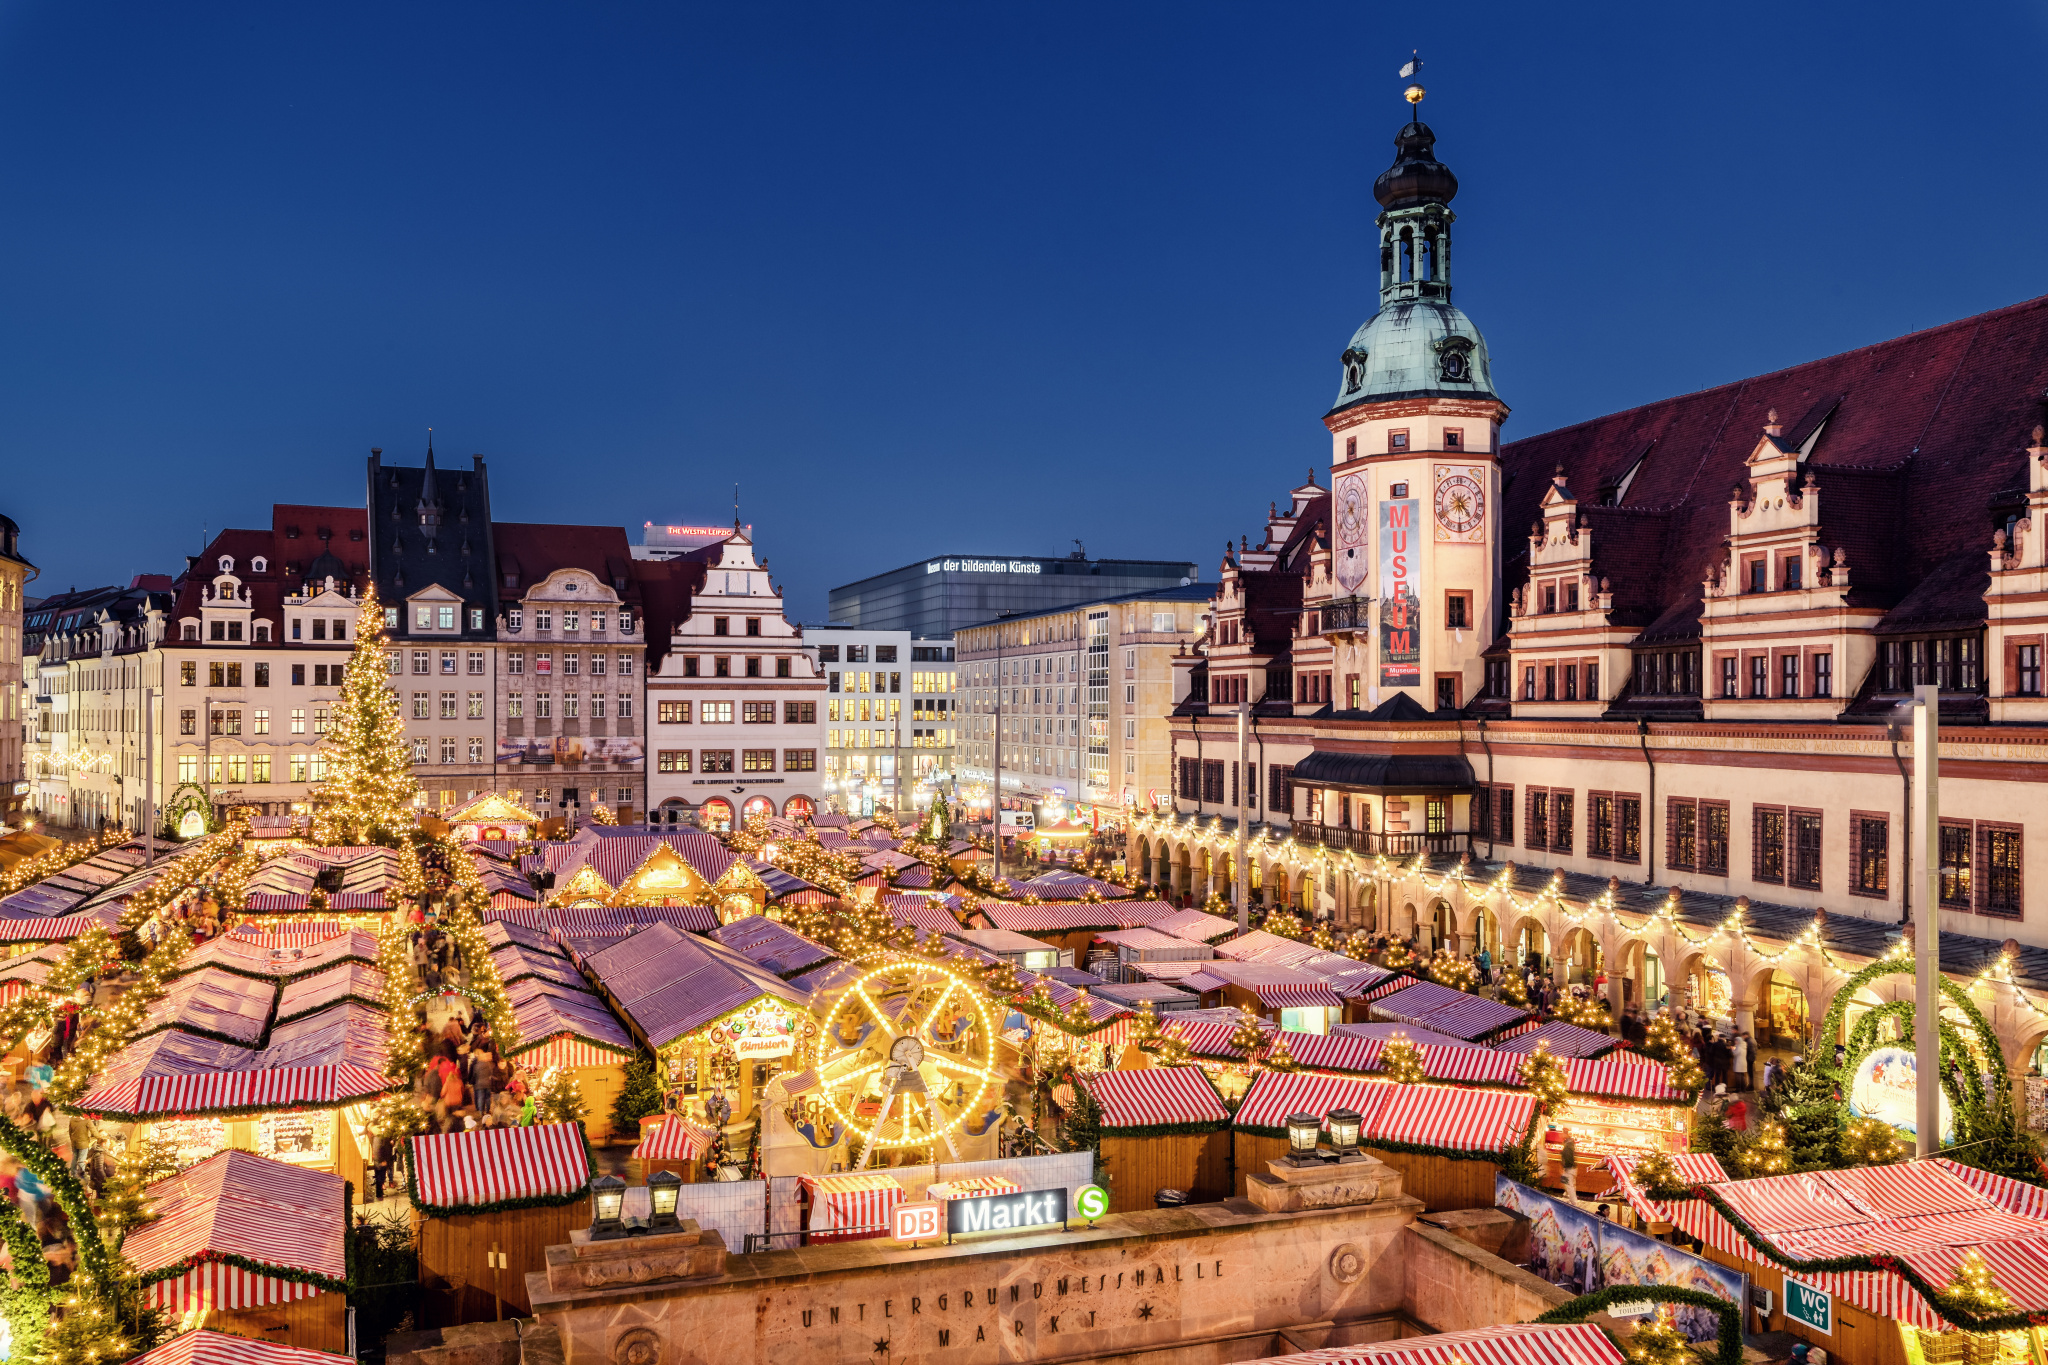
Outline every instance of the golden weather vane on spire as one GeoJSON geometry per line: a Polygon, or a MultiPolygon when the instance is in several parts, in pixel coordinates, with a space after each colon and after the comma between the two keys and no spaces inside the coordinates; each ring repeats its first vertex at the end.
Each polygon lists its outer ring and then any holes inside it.
{"type": "MultiPolygon", "coordinates": [[[[1419,122],[1419,105],[1426,95],[1426,89],[1418,82],[1409,85],[1404,92],[1404,97],[1415,109],[1414,116],[1419,122]]],[[[1424,66],[1418,50],[1413,50],[1409,62],[1403,65],[1398,74],[1402,79],[1417,77],[1424,66]]]]}

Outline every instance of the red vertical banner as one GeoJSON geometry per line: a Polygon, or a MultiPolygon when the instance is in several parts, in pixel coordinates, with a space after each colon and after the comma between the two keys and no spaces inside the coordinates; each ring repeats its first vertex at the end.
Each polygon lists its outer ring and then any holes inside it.
{"type": "Polygon", "coordinates": [[[1380,574],[1379,687],[1420,687],[1420,546],[1419,499],[1382,500],[1379,505],[1380,574]]]}

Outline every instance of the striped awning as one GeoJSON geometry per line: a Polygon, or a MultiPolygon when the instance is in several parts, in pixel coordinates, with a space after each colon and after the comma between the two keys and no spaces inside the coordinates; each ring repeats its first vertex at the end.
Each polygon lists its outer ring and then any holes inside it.
{"type": "Polygon", "coordinates": [[[1186,1065],[1137,1070],[1099,1072],[1084,1076],[1082,1081],[1103,1111],[1102,1127],[1112,1129],[1229,1122],[1231,1117],[1214,1085],[1200,1067],[1186,1065]]]}
{"type": "Polygon", "coordinates": [[[348,926],[336,921],[307,921],[295,923],[255,924],[246,923],[233,930],[234,937],[252,940],[260,947],[269,948],[305,947],[336,937],[345,932],[348,926]]]}
{"type": "Polygon", "coordinates": [[[1504,1051],[1533,1052],[1540,1044],[1547,1043],[1552,1054],[1561,1058],[1594,1058],[1612,1052],[1619,1047],[1619,1040],[1606,1034],[1561,1021],[1552,1021],[1519,1029],[1495,1045],[1504,1051]]]}
{"type": "Polygon", "coordinates": [[[650,1118],[641,1120],[642,1137],[631,1154],[632,1159],[642,1161],[688,1161],[697,1159],[709,1150],[716,1130],[692,1124],[679,1116],[672,1115],[664,1118],[650,1118]]]}
{"type": "Polygon", "coordinates": [[[1236,1031],[1234,1027],[1217,1021],[1192,1019],[1176,1019],[1169,1017],[1161,1021],[1161,1033],[1177,1036],[1186,1043],[1191,1053],[1197,1056],[1241,1061],[1245,1059],[1242,1050],[1231,1041],[1236,1031]]]}
{"type": "Polygon", "coordinates": [[[2001,1208],[2024,1217],[2048,1219],[2048,1189],[1991,1172],[1962,1165],[1947,1158],[1936,1158],[1933,1163],[2001,1208]]]}
{"type": "Polygon", "coordinates": [[[551,1200],[564,1204],[583,1194],[591,1176],[590,1158],[580,1126],[574,1122],[505,1129],[483,1129],[439,1135],[421,1135],[408,1138],[415,1204],[430,1212],[456,1213],[471,1207],[517,1200],[551,1200]]]}
{"type": "Polygon", "coordinates": [[[949,907],[949,898],[937,898],[924,896],[891,895],[879,897],[877,903],[893,920],[933,933],[955,933],[961,928],[960,922],[949,907]]]}
{"type": "Polygon", "coordinates": [[[1472,1331],[1421,1336],[1370,1345],[1327,1348],[1251,1362],[1246,1365],[1452,1365],[1453,1361],[1471,1365],[1623,1365],[1625,1357],[1600,1329],[1589,1323],[1563,1325],[1507,1324],[1472,1331]]]}
{"type": "Polygon", "coordinates": [[[1293,966],[1325,954],[1327,950],[1301,941],[1287,938],[1262,930],[1251,930],[1245,934],[1216,944],[1215,949],[1219,956],[1238,961],[1250,962],[1254,961],[1280,966],[1293,966]]]}
{"type": "Polygon", "coordinates": [[[1522,1142],[1528,1134],[1536,1106],[1535,1096],[1526,1092],[1473,1089],[1438,1085],[1390,1086],[1393,1092],[1370,1131],[1369,1141],[1405,1144],[1488,1158],[1510,1144],[1522,1142]]]}
{"type": "Polygon", "coordinates": [[[572,1035],[564,1035],[552,1038],[533,1046],[523,1046],[515,1055],[519,1063],[532,1074],[557,1066],[573,1068],[599,1067],[620,1068],[628,1058],[629,1054],[598,1046],[572,1035]]]}
{"type": "Polygon", "coordinates": [[[178,1335],[143,1355],[134,1357],[128,1365],[340,1365],[344,1362],[353,1365],[353,1357],[287,1346],[260,1339],[203,1329],[178,1335]]]}
{"type": "Polygon", "coordinates": [[[1264,1071],[1256,1077],[1234,1116],[1234,1126],[1240,1130],[1277,1134],[1283,1132],[1286,1119],[1297,1112],[1323,1116],[1335,1109],[1350,1109],[1361,1114],[1366,1133],[1395,1086],[1383,1082],[1345,1076],[1318,1075],[1309,1073],[1264,1071]]]}
{"type": "Polygon", "coordinates": [[[401,1088],[401,1083],[363,1065],[337,1064],[171,1075],[141,1076],[95,1090],[77,1103],[76,1111],[90,1116],[135,1119],[188,1116],[229,1111],[334,1107],[368,1099],[401,1088]]]}
{"type": "Polygon", "coordinates": [[[346,1287],[343,1211],[345,1182],[338,1176],[277,1162],[232,1148],[150,1186],[145,1195],[159,1217],[130,1231],[122,1250],[151,1287],[151,1303],[168,1309],[259,1307],[346,1287]],[[221,1264],[228,1257],[315,1278],[316,1283],[298,1283],[242,1265],[221,1264]]]}
{"type": "MultiPolygon", "coordinates": [[[[1602,1164],[1614,1179],[1615,1189],[1644,1220],[1651,1222],[1671,1222],[1669,1205],[1652,1199],[1635,1183],[1631,1173],[1637,1163],[1636,1157],[1610,1156],[1602,1164]]],[[[1727,1173],[1713,1153],[1674,1153],[1671,1160],[1681,1179],[1689,1185],[1719,1183],[1728,1180],[1727,1173]]]]}
{"type": "Polygon", "coordinates": [[[137,1030],[138,1037],[168,1027],[224,1037],[253,1048],[266,1032],[278,991],[274,982],[208,968],[171,981],[164,994],[149,1006],[137,1030]]]}
{"type": "Polygon", "coordinates": [[[94,928],[111,926],[118,916],[116,911],[109,909],[100,912],[39,918],[0,919],[0,943],[44,942],[49,943],[72,941],[94,928]]]}

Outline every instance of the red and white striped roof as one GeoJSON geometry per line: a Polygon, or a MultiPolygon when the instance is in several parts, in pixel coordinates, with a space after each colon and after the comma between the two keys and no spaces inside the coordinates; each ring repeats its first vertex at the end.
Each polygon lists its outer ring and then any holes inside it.
{"type": "Polygon", "coordinates": [[[1387,1083],[1346,1076],[1315,1075],[1310,1073],[1263,1071],[1256,1077],[1235,1115],[1235,1127],[1244,1130],[1276,1131],[1283,1129],[1287,1118],[1297,1112],[1323,1116],[1335,1109],[1350,1109],[1361,1114],[1365,1122],[1361,1131],[1365,1134],[1395,1087],[1387,1083]]]}
{"type": "Polygon", "coordinates": [[[1460,1038],[1473,1039],[1525,1017],[1525,1011],[1432,982],[1418,982],[1372,1001],[1373,1016],[1411,1023],[1460,1038]]]}
{"type": "Polygon", "coordinates": [[[1148,925],[1158,930],[1192,942],[1209,943],[1236,933],[1234,921],[1193,909],[1174,908],[1169,905],[1167,913],[1147,921],[1148,925]]]}
{"type": "Polygon", "coordinates": [[[1186,1065],[1126,1071],[1106,1071],[1084,1076],[1082,1081],[1103,1111],[1104,1129],[1204,1123],[1227,1123],[1230,1117],[1215,1086],[1199,1067],[1186,1065]]]}
{"type": "Polygon", "coordinates": [[[94,1090],[75,1105],[78,1112],[96,1116],[140,1118],[179,1117],[227,1111],[303,1108],[331,1108],[378,1096],[401,1087],[381,1072],[362,1066],[343,1064],[170,1075],[146,1075],[94,1090]]]}
{"type": "Polygon", "coordinates": [[[377,969],[358,962],[347,962],[285,984],[277,1001],[276,1016],[279,1021],[289,1021],[316,1012],[347,999],[368,1003],[382,1010],[387,981],[385,974],[377,969]]]}
{"type": "Polygon", "coordinates": [[[1178,1037],[1186,1043],[1191,1053],[1198,1056],[1244,1061],[1244,1053],[1231,1042],[1236,1031],[1234,1026],[1215,1021],[1200,1019],[1177,1019],[1170,1016],[1160,1022],[1161,1033],[1178,1037]]]}
{"type": "MultiPolygon", "coordinates": [[[[1636,1184],[1631,1173],[1638,1162],[1634,1157],[1609,1156],[1601,1165],[1614,1177],[1615,1189],[1643,1219],[1653,1222],[1671,1222],[1669,1205],[1651,1198],[1636,1184]]],[[[1704,1152],[1690,1153],[1672,1154],[1673,1164],[1681,1179],[1689,1185],[1719,1183],[1728,1180],[1728,1174],[1713,1154],[1704,1152]]]]}
{"type": "Polygon", "coordinates": [[[1347,1000],[1361,999],[1365,1000],[1400,989],[1407,978],[1368,963],[1357,963],[1347,959],[1332,961],[1317,959],[1303,965],[1303,969],[1315,972],[1339,995],[1347,1000]]]}
{"type": "Polygon", "coordinates": [[[710,1148],[715,1130],[693,1124],[678,1115],[642,1119],[642,1138],[631,1153],[632,1159],[642,1161],[691,1161],[703,1156],[710,1148]]]}
{"type": "Polygon", "coordinates": [[[1344,1002],[1326,985],[1321,983],[1243,982],[1238,984],[1269,1008],[1309,1008],[1318,1007],[1341,1008],[1344,1002]]]}
{"type": "Polygon", "coordinates": [[[201,1329],[179,1335],[143,1355],[133,1358],[129,1365],[340,1365],[343,1361],[353,1365],[353,1357],[281,1345],[265,1340],[201,1329]]]}
{"type": "Polygon", "coordinates": [[[483,1129],[439,1135],[421,1135],[408,1138],[415,1175],[414,1196],[423,1207],[452,1210],[513,1200],[575,1195],[585,1189],[590,1179],[590,1165],[580,1126],[572,1122],[503,1129],[483,1129]]]}
{"type": "Polygon", "coordinates": [[[1563,1325],[1507,1324],[1472,1331],[1413,1337],[1371,1345],[1326,1348],[1253,1362],[1246,1365],[1449,1365],[1460,1361],[1467,1365],[1625,1365],[1622,1353],[1598,1328],[1589,1323],[1563,1325]]]}
{"type": "Polygon", "coordinates": [[[1447,1045],[1421,1045],[1419,1049],[1425,1074],[1434,1081],[1518,1085],[1522,1082],[1522,1068],[1526,1059],[1516,1054],[1499,1053],[1485,1048],[1447,1045]]]}
{"type": "Polygon", "coordinates": [[[0,919],[0,943],[40,942],[45,943],[70,942],[94,928],[112,926],[119,913],[111,908],[99,912],[38,918],[33,917],[0,919]]]}
{"type": "Polygon", "coordinates": [[[1575,1058],[1565,1061],[1568,1088],[1575,1093],[1657,1101],[1684,1102],[1689,1096],[1671,1084],[1668,1067],[1660,1062],[1631,1052],[1617,1052],[1594,1059],[1575,1058]]]}
{"type": "Polygon", "coordinates": [[[1215,949],[1219,956],[1242,962],[1260,961],[1283,966],[1292,966],[1324,954],[1328,950],[1261,930],[1251,930],[1245,934],[1216,944],[1215,949]]]}
{"type": "Polygon", "coordinates": [[[1962,1165],[1947,1158],[1936,1158],[1933,1163],[2001,1208],[2024,1217],[2048,1220],[2048,1189],[1991,1172],[1962,1165]]]}
{"type": "Polygon", "coordinates": [[[1107,901],[1131,895],[1131,888],[1111,883],[1072,872],[1055,872],[1032,880],[1013,884],[1013,893],[1020,896],[1035,896],[1043,900],[1081,900],[1092,892],[1107,901]]]}
{"type": "Polygon", "coordinates": [[[1669,1211],[1676,1226],[1731,1255],[1778,1265],[1808,1282],[1878,1315],[1935,1330],[1947,1325],[1936,1308],[1904,1277],[1889,1270],[1802,1271],[1801,1263],[1894,1257],[1935,1287],[1950,1283],[1967,1252],[1977,1250],[2019,1314],[2048,1312],[2048,1221],[2011,1212],[1957,1175],[1946,1163],[1932,1161],[1731,1181],[1702,1187],[1710,1198],[1673,1202],[1669,1211]],[[1750,1228],[1747,1236],[1721,1212],[1719,1204],[1735,1212],[1750,1228]]]}
{"type": "Polygon", "coordinates": [[[269,924],[245,923],[232,931],[235,937],[248,940],[262,948],[303,948],[341,935],[348,927],[337,921],[307,921],[305,922],[269,924]]]}
{"type": "Polygon", "coordinates": [[[346,1278],[343,1207],[345,1181],[339,1176],[274,1161],[232,1148],[150,1186],[145,1194],[160,1216],[130,1231],[122,1250],[144,1276],[163,1278],[163,1273],[230,1255],[280,1269],[321,1277],[327,1289],[342,1290],[346,1278]]]}
{"type": "Polygon", "coordinates": [[[1315,1034],[1286,1030],[1273,1034],[1275,1041],[1283,1037],[1297,1066],[1303,1069],[1358,1073],[1380,1070],[1384,1041],[1374,1038],[1364,1038],[1343,1034],[1315,1034]]]}
{"type": "Polygon", "coordinates": [[[1512,1036],[1495,1044],[1503,1051],[1532,1052],[1542,1043],[1548,1043],[1552,1054],[1561,1058],[1595,1058],[1619,1048],[1619,1040],[1606,1034],[1561,1021],[1551,1021],[1539,1025],[1517,1029],[1512,1036]]]}
{"type": "Polygon", "coordinates": [[[958,918],[950,910],[951,898],[903,895],[878,896],[878,905],[897,922],[911,925],[927,932],[954,933],[962,927],[958,918]]]}
{"type": "Polygon", "coordinates": [[[263,1037],[278,993],[276,983],[218,970],[201,970],[169,982],[165,994],[149,1006],[137,1031],[140,1036],[168,1027],[219,1035],[252,1047],[263,1037]]]}
{"type": "Polygon", "coordinates": [[[1392,1086],[1393,1092],[1370,1131],[1372,1141],[1415,1145],[1453,1152],[1491,1154],[1526,1138],[1535,1112],[1536,1098],[1527,1092],[1475,1089],[1436,1085],[1392,1086]]]}

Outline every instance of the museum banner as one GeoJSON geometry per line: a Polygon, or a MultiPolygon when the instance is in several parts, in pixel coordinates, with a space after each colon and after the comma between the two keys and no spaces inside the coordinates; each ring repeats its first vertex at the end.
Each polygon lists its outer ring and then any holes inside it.
{"type": "Polygon", "coordinates": [[[1380,688],[1420,687],[1420,632],[1421,626],[1418,539],[1420,501],[1416,498],[1382,500],[1379,505],[1380,556],[1380,688]]]}

